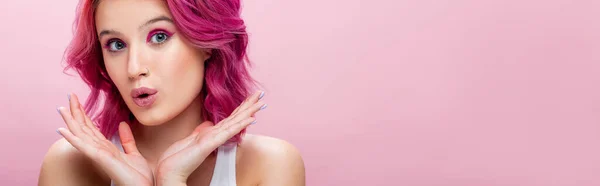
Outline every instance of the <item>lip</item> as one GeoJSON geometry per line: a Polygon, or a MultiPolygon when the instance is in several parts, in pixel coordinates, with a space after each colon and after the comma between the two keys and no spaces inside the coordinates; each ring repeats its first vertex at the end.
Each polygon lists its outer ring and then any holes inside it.
{"type": "Polygon", "coordinates": [[[146,87],[139,87],[141,88],[136,88],[131,91],[131,96],[133,100],[134,103],[140,107],[148,107],[152,105],[156,99],[158,91],[155,89],[150,88],[146,87]]]}

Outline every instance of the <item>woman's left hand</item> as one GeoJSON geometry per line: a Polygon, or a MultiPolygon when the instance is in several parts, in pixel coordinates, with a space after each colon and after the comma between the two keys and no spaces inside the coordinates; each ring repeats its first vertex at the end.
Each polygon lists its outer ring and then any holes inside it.
{"type": "Polygon", "coordinates": [[[211,121],[206,121],[201,124],[193,131],[191,135],[171,145],[163,154],[160,159],[156,169],[155,182],[158,186],[165,185],[185,185],[188,178],[192,173],[205,159],[209,155],[217,148],[222,145],[249,125],[255,122],[254,114],[260,110],[266,108],[266,104],[259,102],[262,92],[257,92],[246,99],[239,107],[234,110],[230,116],[224,119],[215,125],[211,121]]]}

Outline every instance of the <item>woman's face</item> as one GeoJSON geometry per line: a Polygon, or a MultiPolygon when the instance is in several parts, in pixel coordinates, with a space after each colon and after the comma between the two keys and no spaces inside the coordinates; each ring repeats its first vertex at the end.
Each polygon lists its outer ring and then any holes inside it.
{"type": "Polygon", "coordinates": [[[101,45],[104,61],[108,74],[118,89],[125,102],[138,121],[145,125],[157,125],[169,121],[187,108],[191,103],[195,101],[200,92],[203,85],[204,67],[204,61],[210,57],[208,50],[194,48],[178,31],[173,23],[171,15],[164,0],[147,0],[143,1],[131,0],[101,0],[97,8],[95,18],[98,37],[101,45]]]}

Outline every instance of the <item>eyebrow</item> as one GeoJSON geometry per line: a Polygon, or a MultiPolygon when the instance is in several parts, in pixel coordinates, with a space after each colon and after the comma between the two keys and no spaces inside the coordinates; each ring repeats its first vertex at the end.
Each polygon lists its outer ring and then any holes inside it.
{"type": "MultiPolygon", "coordinates": [[[[159,16],[149,20],[137,28],[140,29],[151,24],[161,21],[166,21],[172,23],[173,23],[173,20],[170,18],[166,16],[159,16]]],[[[118,35],[123,35],[119,32],[114,30],[102,30],[99,35],[98,38],[102,38],[102,36],[107,35],[113,34],[118,35]]]]}

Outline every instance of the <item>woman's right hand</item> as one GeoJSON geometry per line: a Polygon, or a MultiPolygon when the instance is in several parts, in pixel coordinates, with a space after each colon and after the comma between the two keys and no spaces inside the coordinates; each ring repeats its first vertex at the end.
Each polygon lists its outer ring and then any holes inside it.
{"type": "Polygon", "coordinates": [[[153,174],[151,169],[145,159],[140,153],[137,148],[130,128],[127,123],[123,122],[119,123],[119,133],[122,145],[125,152],[121,152],[111,141],[107,140],[85,113],[76,95],[72,94],[69,99],[70,105],[70,111],[60,106],[58,110],[67,125],[68,129],[60,128],[57,131],[73,146],[88,157],[106,173],[113,181],[116,185],[147,186],[153,185],[153,174]]]}

